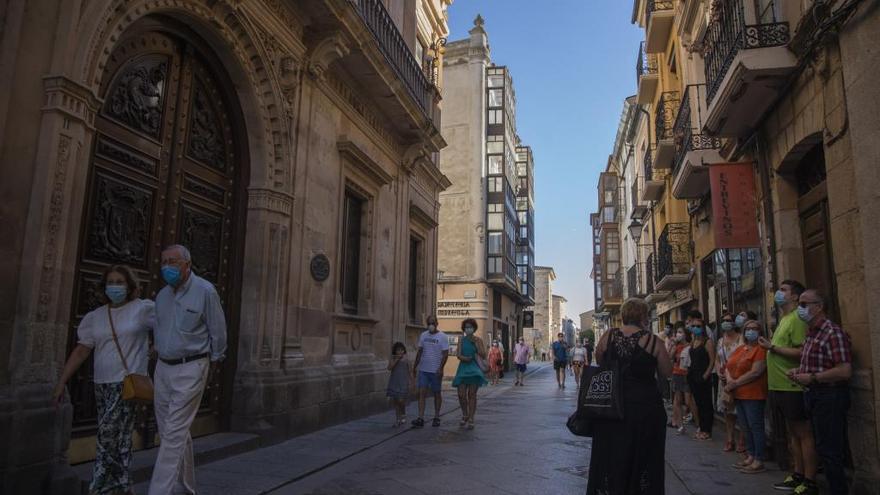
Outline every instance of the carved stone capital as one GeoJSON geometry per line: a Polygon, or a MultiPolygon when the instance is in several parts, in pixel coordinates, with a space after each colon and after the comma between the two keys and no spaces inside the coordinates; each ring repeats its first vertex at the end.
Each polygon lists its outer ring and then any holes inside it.
{"type": "Polygon", "coordinates": [[[43,78],[43,82],[45,94],[43,112],[56,112],[63,113],[68,117],[83,123],[89,128],[94,128],[95,115],[104,102],[95,95],[92,89],[62,75],[51,75],[43,78]]]}
{"type": "Polygon", "coordinates": [[[309,56],[308,69],[310,75],[316,79],[322,79],[325,71],[335,61],[349,54],[350,52],[350,47],[341,33],[337,31],[329,34],[315,44],[309,56]]]}
{"type": "Polygon", "coordinates": [[[248,210],[262,210],[281,214],[287,216],[291,214],[294,198],[286,193],[270,189],[262,189],[257,188],[248,190],[248,210]]]}

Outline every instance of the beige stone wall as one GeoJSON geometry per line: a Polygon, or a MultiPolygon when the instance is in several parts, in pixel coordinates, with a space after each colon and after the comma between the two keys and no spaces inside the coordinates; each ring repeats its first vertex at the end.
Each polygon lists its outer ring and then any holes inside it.
{"type": "Polygon", "coordinates": [[[548,267],[535,267],[535,293],[534,318],[535,328],[540,331],[540,339],[539,348],[547,347],[551,341],[551,329],[553,318],[552,290],[552,285],[555,275],[552,268],[548,267]]]}

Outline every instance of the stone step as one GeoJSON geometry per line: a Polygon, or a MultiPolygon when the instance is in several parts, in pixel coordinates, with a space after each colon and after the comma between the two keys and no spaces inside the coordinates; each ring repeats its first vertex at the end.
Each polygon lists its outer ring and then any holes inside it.
{"type": "MultiPolygon", "coordinates": [[[[210,463],[253,450],[261,446],[260,437],[254,434],[223,432],[193,439],[193,447],[194,459],[197,466],[210,463]]],[[[133,454],[130,468],[133,484],[149,481],[158,452],[158,448],[137,451],[133,454]]],[[[91,479],[94,462],[89,462],[71,466],[82,482],[83,489],[81,493],[88,493],[88,486],[91,479]]]]}

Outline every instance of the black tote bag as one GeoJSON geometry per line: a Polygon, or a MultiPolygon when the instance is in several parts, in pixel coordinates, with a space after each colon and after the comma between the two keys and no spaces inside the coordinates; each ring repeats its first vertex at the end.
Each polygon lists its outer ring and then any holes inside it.
{"type": "MultiPolygon", "coordinates": [[[[613,350],[614,346],[610,342],[602,365],[598,367],[583,367],[576,411],[570,416],[567,422],[567,426],[573,435],[591,437],[596,421],[618,421],[623,419],[624,415],[621,375],[621,369],[618,357],[613,350]]],[[[609,336],[613,339],[615,335],[609,336]]]]}

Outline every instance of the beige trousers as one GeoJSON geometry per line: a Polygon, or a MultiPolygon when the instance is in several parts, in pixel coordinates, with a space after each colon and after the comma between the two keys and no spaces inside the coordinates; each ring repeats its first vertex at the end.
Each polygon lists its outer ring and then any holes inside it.
{"type": "Polygon", "coordinates": [[[155,396],[154,401],[155,414],[161,442],[149,489],[149,495],[195,494],[195,481],[192,443],[190,428],[198,410],[206,383],[209,367],[209,360],[205,358],[194,361],[172,366],[159,361],[156,367],[154,379],[155,396]]]}

